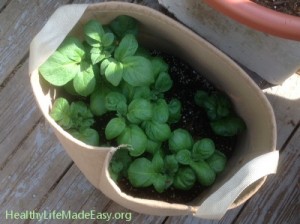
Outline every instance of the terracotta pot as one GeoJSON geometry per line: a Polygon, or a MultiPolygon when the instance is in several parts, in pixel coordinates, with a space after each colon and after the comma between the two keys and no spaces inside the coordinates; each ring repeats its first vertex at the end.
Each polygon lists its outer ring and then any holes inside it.
{"type": "MultiPolygon", "coordinates": [[[[63,7],[58,10],[32,42],[30,50],[30,78],[34,94],[45,117],[51,125],[56,135],[65,149],[78,167],[92,184],[110,198],[123,206],[138,212],[154,215],[183,215],[196,213],[203,200],[229,181],[246,163],[261,155],[267,154],[275,150],[276,136],[276,128],[274,116],[271,106],[262,92],[240,67],[229,58],[207,42],[185,27],[168,17],[152,9],[134,4],[122,3],[101,3],[87,6],[72,5],[63,7]],[[94,147],[86,145],[73,137],[61,128],[48,114],[56,93],[47,83],[40,79],[37,68],[50,56],[69,32],[73,35],[80,35],[84,24],[91,19],[96,19],[105,25],[119,15],[129,15],[140,21],[140,31],[139,40],[146,46],[168,52],[184,59],[195,69],[202,73],[216,86],[227,93],[232,99],[237,111],[247,124],[247,132],[239,140],[235,154],[228,164],[225,172],[218,178],[213,187],[197,197],[193,202],[186,204],[170,203],[133,197],[124,193],[110,177],[108,171],[108,165],[112,156],[117,149],[113,147],[94,147]]],[[[229,207],[236,207],[251,197],[263,184],[265,176],[248,187],[239,195],[235,196],[225,210],[229,207]]],[[[244,176],[232,185],[232,187],[226,189],[226,195],[231,196],[230,190],[236,189],[235,185],[239,185],[244,176]]],[[[218,205],[220,197],[212,203],[218,205]]]]}
{"type": "Polygon", "coordinates": [[[206,3],[215,9],[237,21],[248,26],[263,32],[280,37],[293,40],[300,40],[300,17],[290,15],[273,10],[260,5],[249,0],[204,0],[206,3]]]}

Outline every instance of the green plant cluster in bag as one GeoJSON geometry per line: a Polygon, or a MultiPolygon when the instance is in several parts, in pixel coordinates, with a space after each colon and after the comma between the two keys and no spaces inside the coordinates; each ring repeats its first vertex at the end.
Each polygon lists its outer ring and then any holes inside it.
{"type": "MultiPolygon", "coordinates": [[[[169,74],[169,66],[161,57],[153,56],[146,50],[140,46],[137,40],[138,24],[136,20],[127,16],[119,16],[109,24],[103,25],[94,19],[84,25],[84,39],[80,40],[75,37],[67,37],[55,52],[39,69],[41,76],[52,85],[58,88],[62,88],[67,92],[72,95],[74,100],[68,100],[62,97],[57,98],[53,104],[50,115],[62,128],[78,139],[90,145],[99,146],[104,142],[118,143],[119,147],[112,159],[109,168],[111,177],[116,181],[121,178],[127,178],[134,187],[146,187],[153,186],[157,192],[163,192],[171,187],[183,190],[189,190],[197,183],[208,187],[215,181],[216,175],[223,171],[227,160],[225,155],[216,149],[213,141],[209,138],[193,139],[189,131],[181,128],[171,130],[171,124],[180,121],[182,104],[179,100],[175,98],[167,101],[163,95],[172,88],[173,82],[169,74]],[[104,133],[105,139],[100,140],[99,133],[93,128],[96,119],[107,114],[114,115],[105,125],[104,133]]],[[[237,125],[243,124],[240,118],[232,115],[231,103],[226,96],[219,93],[212,95],[199,91],[195,95],[196,104],[204,108],[211,122],[212,130],[224,136],[231,136],[239,133],[243,128],[237,125]]]]}

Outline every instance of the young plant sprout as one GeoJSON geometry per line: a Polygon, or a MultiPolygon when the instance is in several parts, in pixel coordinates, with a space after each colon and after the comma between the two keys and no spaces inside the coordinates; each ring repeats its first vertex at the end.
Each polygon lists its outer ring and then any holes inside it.
{"type": "MultiPolygon", "coordinates": [[[[73,37],[67,37],[58,48],[39,69],[40,75],[52,85],[65,91],[65,95],[61,96],[55,100],[50,111],[50,116],[65,130],[78,139],[89,145],[98,146],[105,144],[121,146],[115,153],[110,163],[109,170],[112,179],[117,182],[121,179],[127,179],[133,187],[140,188],[153,187],[159,194],[171,188],[185,191],[191,189],[197,184],[206,187],[213,184],[218,174],[225,169],[227,158],[217,147],[213,139],[205,136],[196,139],[188,128],[175,126],[182,118],[182,111],[185,104],[175,97],[164,97],[173,88],[174,82],[171,77],[169,64],[161,56],[153,56],[138,43],[138,24],[136,20],[127,16],[119,16],[108,24],[104,25],[95,20],[91,20],[83,26],[84,40],[73,37]],[[95,122],[103,118],[107,122],[103,124],[103,129],[96,128],[95,122]]],[[[200,110],[204,110],[209,121],[211,130],[216,134],[224,137],[237,135],[244,130],[246,126],[242,119],[238,117],[229,98],[219,91],[208,92],[203,90],[199,90],[194,93],[194,102],[200,110]]]]}

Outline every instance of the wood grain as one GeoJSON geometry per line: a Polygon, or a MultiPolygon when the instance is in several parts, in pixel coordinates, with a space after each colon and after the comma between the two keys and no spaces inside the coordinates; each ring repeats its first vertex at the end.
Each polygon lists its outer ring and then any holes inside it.
{"type": "Polygon", "coordinates": [[[0,3],[0,13],[4,10],[11,0],[1,0],[0,3]]]}
{"type": "MultiPolygon", "coordinates": [[[[34,209],[41,212],[46,211],[66,211],[79,212],[83,210],[86,211],[94,210],[101,211],[106,207],[110,200],[104,196],[101,192],[96,190],[87,180],[82,174],[78,168],[73,164],[72,166],[59,182],[53,191],[48,194],[44,201],[39,206],[34,209]],[[88,204],[88,206],[85,205],[88,204]]],[[[43,223],[49,223],[53,222],[53,220],[44,220],[43,223]]],[[[60,223],[69,223],[73,220],[65,220],[60,223]]],[[[29,223],[35,223],[34,221],[29,223]]]]}
{"type": "Polygon", "coordinates": [[[269,100],[273,108],[276,120],[277,126],[277,148],[280,149],[283,145],[285,141],[289,136],[295,128],[300,119],[300,75],[294,74],[289,78],[281,85],[275,86],[264,90],[265,94],[269,100]]]}
{"type": "Polygon", "coordinates": [[[0,13],[0,61],[0,84],[2,84],[7,77],[12,73],[14,69],[27,55],[30,43],[33,38],[43,26],[52,13],[61,5],[69,2],[71,0],[38,0],[40,1],[32,0],[15,1],[10,1],[6,8],[0,13]]]}
{"type": "MultiPolygon", "coordinates": [[[[56,8],[67,2],[80,3],[102,2],[98,0],[37,0],[14,1],[0,0],[0,137],[0,223],[8,223],[3,215],[7,209],[18,211],[30,210],[43,211],[63,210],[80,211],[88,211],[94,209],[100,212],[132,212],[132,223],[155,223],[159,224],[188,223],[214,224],[243,223],[296,223],[299,219],[299,151],[300,89],[300,75],[295,75],[279,86],[266,89],[264,91],[274,109],[278,128],[278,135],[277,148],[282,150],[278,172],[276,176],[270,177],[260,191],[245,204],[233,210],[228,211],[224,218],[219,221],[202,220],[191,216],[171,217],[148,216],[131,211],[113,202],[90,184],[75,165],[71,161],[54,135],[51,128],[43,119],[33,96],[28,77],[28,50],[29,44],[34,35],[39,31],[56,8]]],[[[156,0],[128,0],[126,1],[148,6],[160,11],[164,11],[156,0]]],[[[91,223],[91,220],[74,221],[72,223],[91,223]]],[[[112,223],[129,223],[123,220],[112,220],[112,223]]],[[[57,220],[43,220],[47,223],[57,223],[57,220]]],[[[10,220],[10,223],[22,223],[22,221],[10,220]]],[[[37,223],[27,219],[24,223],[37,223]]],[[[64,223],[69,223],[73,220],[64,220],[64,223]]]]}
{"type": "MultiPolygon", "coordinates": [[[[4,221],[5,216],[5,212],[10,210],[19,211],[33,210],[56,183],[57,179],[59,179],[62,173],[69,165],[71,161],[58,142],[52,131],[47,124],[46,125],[42,120],[35,128],[12,158],[0,172],[0,218],[2,219],[1,223],[8,223],[4,221]]],[[[13,223],[20,223],[22,220],[13,220],[13,223]]]]}
{"type": "Polygon", "coordinates": [[[28,67],[28,61],[26,61],[7,84],[5,88],[0,89],[0,109],[1,113],[0,120],[0,154],[1,152],[0,161],[0,171],[4,165],[5,161],[15,152],[23,140],[24,140],[41,117],[41,113],[38,108],[37,104],[34,98],[30,83],[28,73],[27,75],[28,67]]]}
{"type": "Polygon", "coordinates": [[[299,183],[300,165],[299,161],[300,157],[300,127],[296,132],[290,142],[283,151],[280,156],[279,166],[276,175],[272,175],[263,187],[251,200],[243,209],[243,211],[239,216],[235,223],[261,223],[284,224],[282,223],[291,224],[295,224],[299,223],[300,217],[300,192],[299,183]]]}

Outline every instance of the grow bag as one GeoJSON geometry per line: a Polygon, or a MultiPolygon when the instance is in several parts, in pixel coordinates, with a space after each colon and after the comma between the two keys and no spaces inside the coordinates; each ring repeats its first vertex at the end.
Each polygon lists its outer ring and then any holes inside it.
{"type": "Polygon", "coordinates": [[[54,130],[57,137],[71,158],[90,182],[107,196],[123,206],[138,212],[153,215],[181,215],[192,214],[202,218],[219,219],[224,215],[227,209],[236,207],[251,197],[261,186],[265,180],[265,175],[276,172],[278,153],[275,149],[276,135],[275,121],[272,109],[266,98],[262,92],[240,67],[214,47],[186,28],[168,17],[152,9],[134,4],[111,2],[87,5],[67,5],[60,8],[53,14],[47,23],[32,41],[30,48],[30,61],[29,70],[32,89],[43,114],[54,130]],[[85,144],[74,138],[60,127],[49,115],[51,104],[57,93],[44,81],[40,77],[37,69],[57,48],[66,36],[70,34],[80,37],[83,25],[90,19],[96,19],[105,25],[119,15],[126,15],[136,18],[140,23],[140,31],[139,40],[145,47],[149,46],[174,55],[187,61],[191,66],[202,74],[218,88],[229,95],[238,113],[246,122],[247,130],[244,135],[240,136],[234,156],[229,161],[226,169],[218,178],[214,185],[208,190],[201,194],[190,203],[186,204],[179,204],[133,197],[124,193],[109,176],[108,167],[111,157],[118,148],[110,147],[93,147],[85,144]]]}

